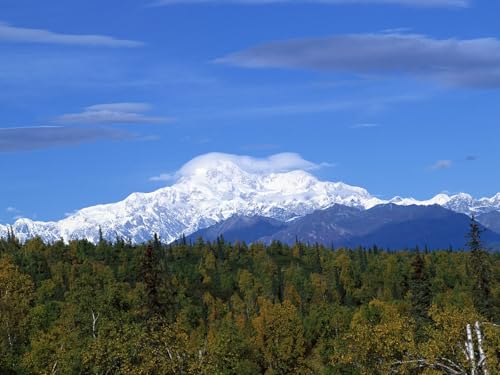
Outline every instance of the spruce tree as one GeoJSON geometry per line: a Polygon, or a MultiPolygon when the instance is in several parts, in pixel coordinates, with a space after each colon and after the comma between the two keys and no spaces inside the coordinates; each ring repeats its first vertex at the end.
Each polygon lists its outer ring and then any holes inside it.
{"type": "Polygon", "coordinates": [[[420,252],[418,250],[412,264],[412,272],[410,280],[409,287],[411,293],[412,313],[416,323],[416,335],[418,340],[423,338],[423,328],[430,320],[428,313],[432,302],[432,296],[429,272],[426,267],[425,258],[421,256],[420,252]]]}
{"type": "Polygon", "coordinates": [[[146,246],[143,256],[141,268],[142,268],[142,276],[145,287],[149,317],[158,314],[161,310],[161,305],[159,293],[160,280],[159,269],[158,267],[159,263],[158,254],[154,250],[153,246],[150,244],[146,246]]]}
{"type": "Polygon", "coordinates": [[[468,242],[467,244],[470,250],[469,261],[469,276],[472,281],[472,297],[474,305],[479,313],[488,318],[493,318],[493,307],[491,289],[491,267],[488,254],[483,248],[480,235],[482,231],[474,216],[472,216],[468,236],[468,242]]]}
{"type": "Polygon", "coordinates": [[[177,289],[172,286],[172,276],[167,265],[167,253],[162,244],[158,235],[154,233],[153,240],[149,242],[144,251],[141,264],[143,281],[145,286],[147,301],[148,318],[159,318],[170,322],[174,320],[176,309],[177,289]]]}

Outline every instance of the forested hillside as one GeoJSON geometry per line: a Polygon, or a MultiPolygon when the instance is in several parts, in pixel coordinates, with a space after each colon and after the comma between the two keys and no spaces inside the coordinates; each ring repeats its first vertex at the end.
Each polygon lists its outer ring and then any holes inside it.
{"type": "Polygon", "coordinates": [[[500,323],[500,255],[483,252],[471,241],[472,252],[426,251],[419,250],[389,253],[376,249],[329,249],[319,246],[272,244],[266,247],[260,244],[227,243],[221,238],[211,243],[201,241],[165,246],[157,239],[137,247],[118,239],[114,244],[103,240],[96,245],[83,241],[44,243],[38,238],[22,244],[11,236],[0,242],[0,374],[433,374],[470,374],[473,365],[481,375],[486,368],[490,374],[499,374],[500,346],[500,329],[492,323],[500,323]]]}

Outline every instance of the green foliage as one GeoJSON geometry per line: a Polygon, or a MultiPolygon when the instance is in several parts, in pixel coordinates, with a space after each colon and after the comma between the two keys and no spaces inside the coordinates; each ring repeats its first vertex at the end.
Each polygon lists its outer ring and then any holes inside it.
{"type": "Polygon", "coordinates": [[[491,289],[491,267],[489,258],[487,253],[482,247],[480,236],[481,231],[474,217],[472,217],[470,226],[469,239],[468,245],[470,249],[470,259],[469,268],[470,276],[473,281],[472,286],[472,291],[473,301],[476,308],[483,316],[493,318],[495,308],[493,304],[491,289]]]}
{"type": "Polygon", "coordinates": [[[499,374],[500,330],[487,322],[500,323],[495,304],[500,298],[500,255],[483,252],[457,253],[446,251],[420,253],[410,252],[388,253],[378,249],[334,250],[297,243],[290,247],[277,242],[267,246],[260,244],[226,243],[222,237],[213,243],[201,241],[189,245],[185,240],[166,246],[156,238],[148,244],[134,246],[119,239],[114,244],[101,239],[97,245],[84,241],[44,243],[38,238],[21,244],[11,235],[7,240],[0,240],[0,374],[7,374],[279,374],[336,374],[441,373],[435,369],[418,370],[423,358],[430,363],[445,357],[462,366],[467,363],[462,347],[465,340],[465,325],[481,320],[490,374],[499,374]],[[480,305],[477,295],[488,296],[489,305],[480,305]]]}
{"type": "Polygon", "coordinates": [[[432,302],[431,285],[427,267],[424,259],[418,251],[411,265],[412,267],[412,273],[410,277],[409,290],[409,297],[411,301],[411,310],[412,316],[416,324],[416,338],[419,340],[426,338],[423,332],[426,325],[430,323],[430,319],[428,312],[431,306],[432,302]]]}
{"type": "Polygon", "coordinates": [[[27,329],[27,320],[33,296],[33,284],[30,277],[20,272],[18,268],[9,257],[0,258],[0,371],[7,373],[13,372],[19,367],[15,356],[24,349],[27,339],[25,332],[27,329]]]}

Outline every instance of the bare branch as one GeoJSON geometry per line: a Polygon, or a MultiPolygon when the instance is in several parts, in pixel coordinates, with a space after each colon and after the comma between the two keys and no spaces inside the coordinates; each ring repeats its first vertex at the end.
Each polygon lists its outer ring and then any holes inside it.
{"type": "Polygon", "coordinates": [[[500,328],[500,325],[498,324],[493,323],[489,322],[481,322],[482,325],[488,325],[496,328],[500,328]]]}
{"type": "MultiPolygon", "coordinates": [[[[455,369],[454,368],[439,362],[433,363],[428,362],[424,359],[419,359],[415,360],[403,361],[398,361],[393,364],[400,366],[406,364],[413,364],[420,368],[427,368],[439,370],[443,372],[448,375],[467,375],[467,372],[461,368],[455,369]]],[[[453,365],[458,367],[459,366],[453,363],[453,365]]]]}

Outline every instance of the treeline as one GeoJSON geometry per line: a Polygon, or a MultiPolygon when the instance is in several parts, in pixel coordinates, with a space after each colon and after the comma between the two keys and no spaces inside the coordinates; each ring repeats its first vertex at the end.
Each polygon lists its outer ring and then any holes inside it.
{"type": "Polygon", "coordinates": [[[486,253],[472,243],[472,252],[435,251],[431,252],[408,251],[389,253],[376,249],[328,249],[321,246],[271,244],[267,247],[261,244],[227,243],[221,238],[212,243],[198,241],[192,244],[182,241],[174,245],[164,245],[156,238],[149,243],[135,246],[120,240],[113,243],[102,240],[96,245],[83,240],[48,244],[35,238],[22,244],[11,236],[0,242],[0,374],[7,374],[408,374],[470,374],[473,366],[478,374],[498,374],[500,359],[500,310],[500,255],[486,253]]]}

